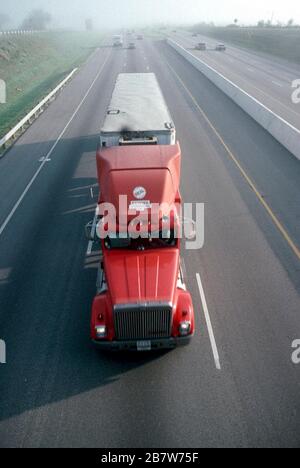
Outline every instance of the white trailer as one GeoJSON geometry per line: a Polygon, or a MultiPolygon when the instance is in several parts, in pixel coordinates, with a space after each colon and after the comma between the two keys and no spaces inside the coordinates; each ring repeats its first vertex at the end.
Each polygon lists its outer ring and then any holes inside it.
{"type": "Polygon", "coordinates": [[[147,144],[170,145],[176,144],[176,130],[155,75],[152,73],[141,73],[137,74],[131,73],[129,74],[119,74],[117,80],[103,126],[100,133],[100,146],[107,147],[125,145],[142,145],[147,144]]]}

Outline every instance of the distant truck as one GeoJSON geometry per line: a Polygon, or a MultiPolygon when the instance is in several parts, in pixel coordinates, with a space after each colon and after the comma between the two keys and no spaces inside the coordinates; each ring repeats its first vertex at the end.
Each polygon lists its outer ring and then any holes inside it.
{"type": "Polygon", "coordinates": [[[186,288],[180,254],[180,240],[176,234],[181,226],[181,198],[179,190],[181,166],[181,151],[176,139],[175,128],[154,73],[142,74],[121,74],[118,78],[100,137],[100,143],[97,153],[97,166],[100,191],[98,203],[98,213],[104,202],[116,206],[115,232],[111,232],[106,220],[100,215],[96,221],[97,228],[87,225],[87,235],[90,240],[99,239],[101,254],[97,284],[97,294],[92,305],[91,328],[91,338],[100,349],[149,351],[155,349],[172,348],[189,342],[194,333],[194,311],[191,297],[186,288]],[[120,196],[126,196],[126,202],[121,205],[117,202],[120,196]],[[137,212],[139,216],[138,226],[133,227],[137,212]],[[138,229],[138,235],[132,235],[132,231],[138,229]],[[99,236],[100,230],[105,235],[99,236]]]}
{"type": "Polygon", "coordinates": [[[113,38],[113,46],[116,47],[122,47],[123,45],[123,37],[120,35],[114,35],[113,38]]]}
{"type": "Polygon", "coordinates": [[[196,50],[202,51],[206,51],[207,47],[206,43],[202,42],[198,43],[197,43],[195,47],[196,50]]]}

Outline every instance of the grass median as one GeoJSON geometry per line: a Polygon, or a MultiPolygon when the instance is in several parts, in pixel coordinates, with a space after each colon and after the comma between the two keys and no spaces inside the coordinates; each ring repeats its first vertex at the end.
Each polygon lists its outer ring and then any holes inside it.
{"type": "Polygon", "coordinates": [[[7,104],[0,104],[0,139],[12,128],[53,89],[76,67],[80,66],[96,48],[100,46],[103,39],[103,34],[94,32],[50,32],[34,35],[9,36],[0,39],[0,78],[6,82],[7,92],[7,104]]]}

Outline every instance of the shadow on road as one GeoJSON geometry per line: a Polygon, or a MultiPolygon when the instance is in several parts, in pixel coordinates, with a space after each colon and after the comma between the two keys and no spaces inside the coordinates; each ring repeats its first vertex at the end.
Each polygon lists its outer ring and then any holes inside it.
{"type": "MultiPolygon", "coordinates": [[[[1,396],[0,415],[1,420],[56,402],[111,383],[122,378],[123,374],[137,367],[146,365],[155,359],[159,359],[163,354],[119,354],[101,353],[93,348],[89,339],[89,324],[91,303],[95,293],[95,285],[98,262],[97,253],[88,258],[86,254],[87,246],[83,226],[93,218],[97,194],[95,155],[98,140],[96,136],[61,141],[51,162],[45,166],[1,238],[0,267],[0,336],[7,344],[7,364],[0,367],[0,392],[1,396]],[[90,198],[92,186],[95,199],[90,198]]],[[[34,144],[27,147],[18,146],[19,155],[35,151],[34,144]]],[[[45,150],[38,148],[42,155],[50,145],[46,141],[45,150]]]]}

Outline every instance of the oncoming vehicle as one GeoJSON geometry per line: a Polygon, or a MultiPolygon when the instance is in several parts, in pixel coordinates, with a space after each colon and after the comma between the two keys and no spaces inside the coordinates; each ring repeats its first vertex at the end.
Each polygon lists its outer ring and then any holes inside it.
{"type": "Polygon", "coordinates": [[[136,49],[136,44],[134,42],[130,42],[128,46],[128,48],[132,50],[135,49],[136,49]]]}
{"type": "Polygon", "coordinates": [[[196,50],[205,51],[207,48],[206,43],[202,42],[201,42],[197,44],[196,44],[195,48],[196,50]]]}
{"type": "Polygon", "coordinates": [[[216,47],[216,51],[222,51],[220,52],[225,51],[226,51],[226,47],[225,44],[221,43],[219,44],[217,44],[216,47]]]}

